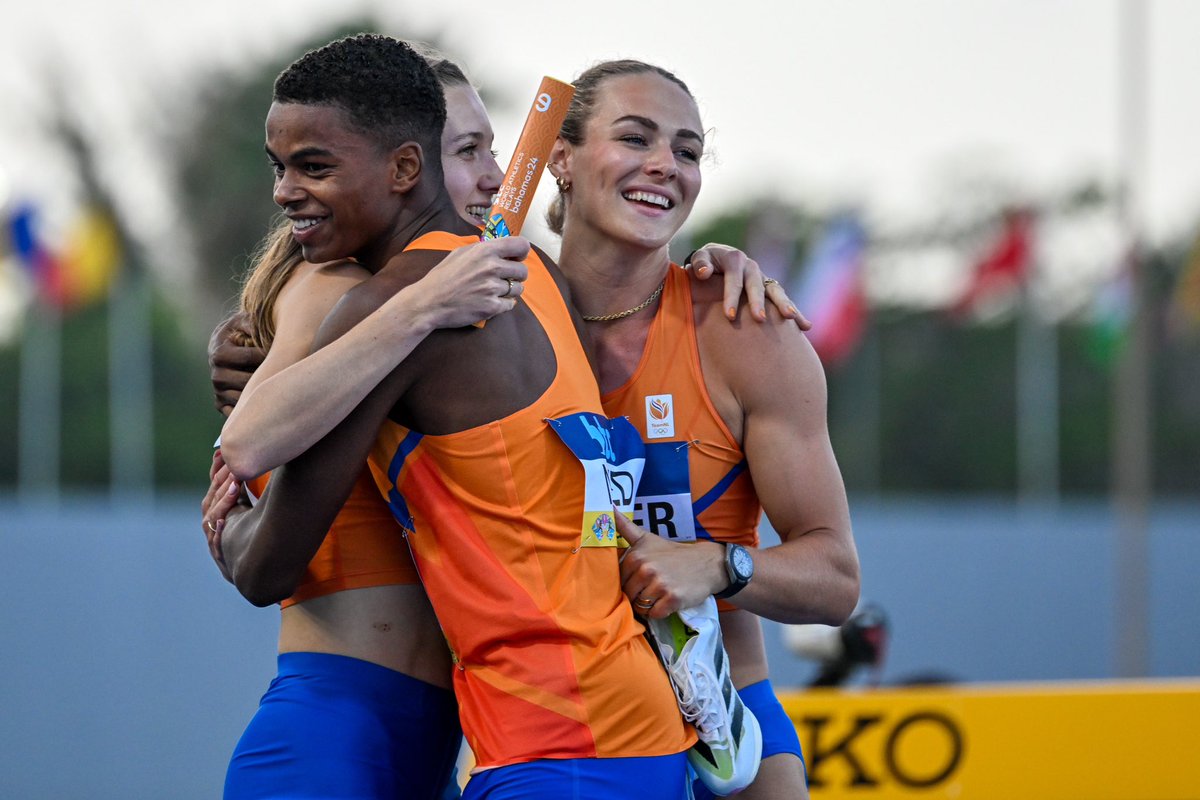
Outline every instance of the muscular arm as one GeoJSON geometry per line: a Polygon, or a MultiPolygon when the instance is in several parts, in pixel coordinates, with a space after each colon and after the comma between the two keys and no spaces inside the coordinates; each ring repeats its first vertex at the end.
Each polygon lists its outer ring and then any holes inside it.
{"type": "MultiPolygon", "coordinates": [[[[811,346],[794,325],[777,317],[766,325],[742,325],[730,330],[713,302],[697,306],[702,319],[698,331],[705,378],[715,405],[736,437],[741,440],[759,499],[782,541],[780,546],[751,550],[755,565],[754,579],[729,602],[751,612],[780,621],[841,624],[853,610],[859,593],[859,572],[843,482],[827,435],[825,375],[811,346]]],[[[729,585],[723,563],[724,545],[703,541],[682,545],[646,535],[632,548],[621,567],[627,595],[659,598],[650,614],[657,617],[694,604],[729,585]]]]}
{"type": "MultiPolygon", "coordinates": [[[[748,337],[762,340],[748,343],[753,358],[745,359],[745,349],[735,356],[726,350],[719,355],[721,369],[744,412],[743,445],[756,491],[766,514],[782,541],[779,546],[754,550],[755,578],[729,602],[767,618],[788,622],[815,622],[837,625],[845,621],[859,600],[859,568],[843,481],[828,436],[826,417],[826,385],[822,366],[807,340],[789,325],[760,329],[748,337]]],[[[722,578],[715,591],[725,588],[728,579],[722,578]]]]}
{"type": "Polygon", "coordinates": [[[512,309],[528,271],[520,261],[528,251],[528,241],[513,236],[456,250],[421,280],[393,296],[337,340],[307,357],[308,346],[283,369],[259,370],[222,430],[222,452],[235,477],[243,480],[254,477],[304,452],[342,419],[435,328],[463,326],[512,309]]]}

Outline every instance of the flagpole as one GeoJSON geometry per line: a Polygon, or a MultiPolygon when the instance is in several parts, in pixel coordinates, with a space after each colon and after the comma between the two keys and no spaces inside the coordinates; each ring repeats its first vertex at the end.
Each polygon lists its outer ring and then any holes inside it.
{"type": "Polygon", "coordinates": [[[1056,504],[1059,496],[1059,377],[1058,340],[1056,327],[1039,313],[1035,301],[1035,289],[1039,274],[1039,262],[1036,258],[1030,261],[1028,277],[1022,290],[1023,298],[1016,322],[1016,354],[1018,497],[1022,504],[1056,504]]]}
{"type": "Polygon", "coordinates": [[[853,432],[849,439],[838,443],[839,460],[846,478],[858,490],[869,496],[878,496],[882,486],[883,359],[880,326],[876,316],[872,315],[865,320],[863,335],[857,349],[835,384],[835,389],[840,390],[834,407],[830,409],[831,423],[835,417],[840,429],[853,432]]]}
{"type": "Polygon", "coordinates": [[[1122,0],[1118,23],[1120,55],[1119,151],[1123,184],[1119,206],[1128,250],[1131,297],[1131,317],[1128,338],[1120,352],[1115,373],[1113,425],[1111,441],[1112,491],[1117,527],[1115,553],[1115,668],[1120,677],[1141,677],[1149,673],[1149,506],[1151,490],[1150,435],[1150,372],[1152,355],[1142,234],[1142,196],[1145,161],[1147,100],[1145,92],[1148,69],[1148,3],[1140,0],[1122,0]]]}
{"type": "Polygon", "coordinates": [[[154,417],[151,327],[151,290],[144,271],[136,268],[131,248],[125,247],[126,267],[111,287],[109,310],[110,488],[114,501],[145,503],[152,500],[154,475],[154,417]]]}
{"type": "Polygon", "coordinates": [[[18,466],[18,496],[22,504],[39,504],[58,505],[59,499],[61,444],[61,310],[51,302],[35,299],[25,312],[25,324],[22,332],[18,388],[19,395],[18,466]]]}

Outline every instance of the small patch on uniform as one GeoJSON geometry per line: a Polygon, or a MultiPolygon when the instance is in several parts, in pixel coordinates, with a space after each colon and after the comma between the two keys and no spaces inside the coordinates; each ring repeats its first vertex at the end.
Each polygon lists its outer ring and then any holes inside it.
{"type": "Polygon", "coordinates": [[[646,439],[654,439],[671,438],[675,436],[673,396],[670,394],[646,396],[646,439]]]}

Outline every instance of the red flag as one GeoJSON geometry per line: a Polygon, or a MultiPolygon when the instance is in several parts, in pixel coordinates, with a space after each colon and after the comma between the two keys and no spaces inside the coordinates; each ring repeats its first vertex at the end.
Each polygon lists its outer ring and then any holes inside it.
{"type": "Polygon", "coordinates": [[[1014,209],[1005,213],[1004,222],[999,238],[976,266],[966,289],[950,309],[952,316],[961,319],[970,318],[981,319],[992,318],[1015,305],[1021,285],[1027,277],[1031,265],[1033,214],[1027,209],[1014,209]]]}

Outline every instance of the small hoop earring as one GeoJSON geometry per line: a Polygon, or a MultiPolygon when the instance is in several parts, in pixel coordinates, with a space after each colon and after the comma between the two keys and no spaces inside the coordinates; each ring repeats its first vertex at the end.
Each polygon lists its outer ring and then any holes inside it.
{"type": "Polygon", "coordinates": [[[571,187],[571,183],[560,176],[555,176],[556,185],[561,193],[565,193],[569,191],[571,187]]]}

